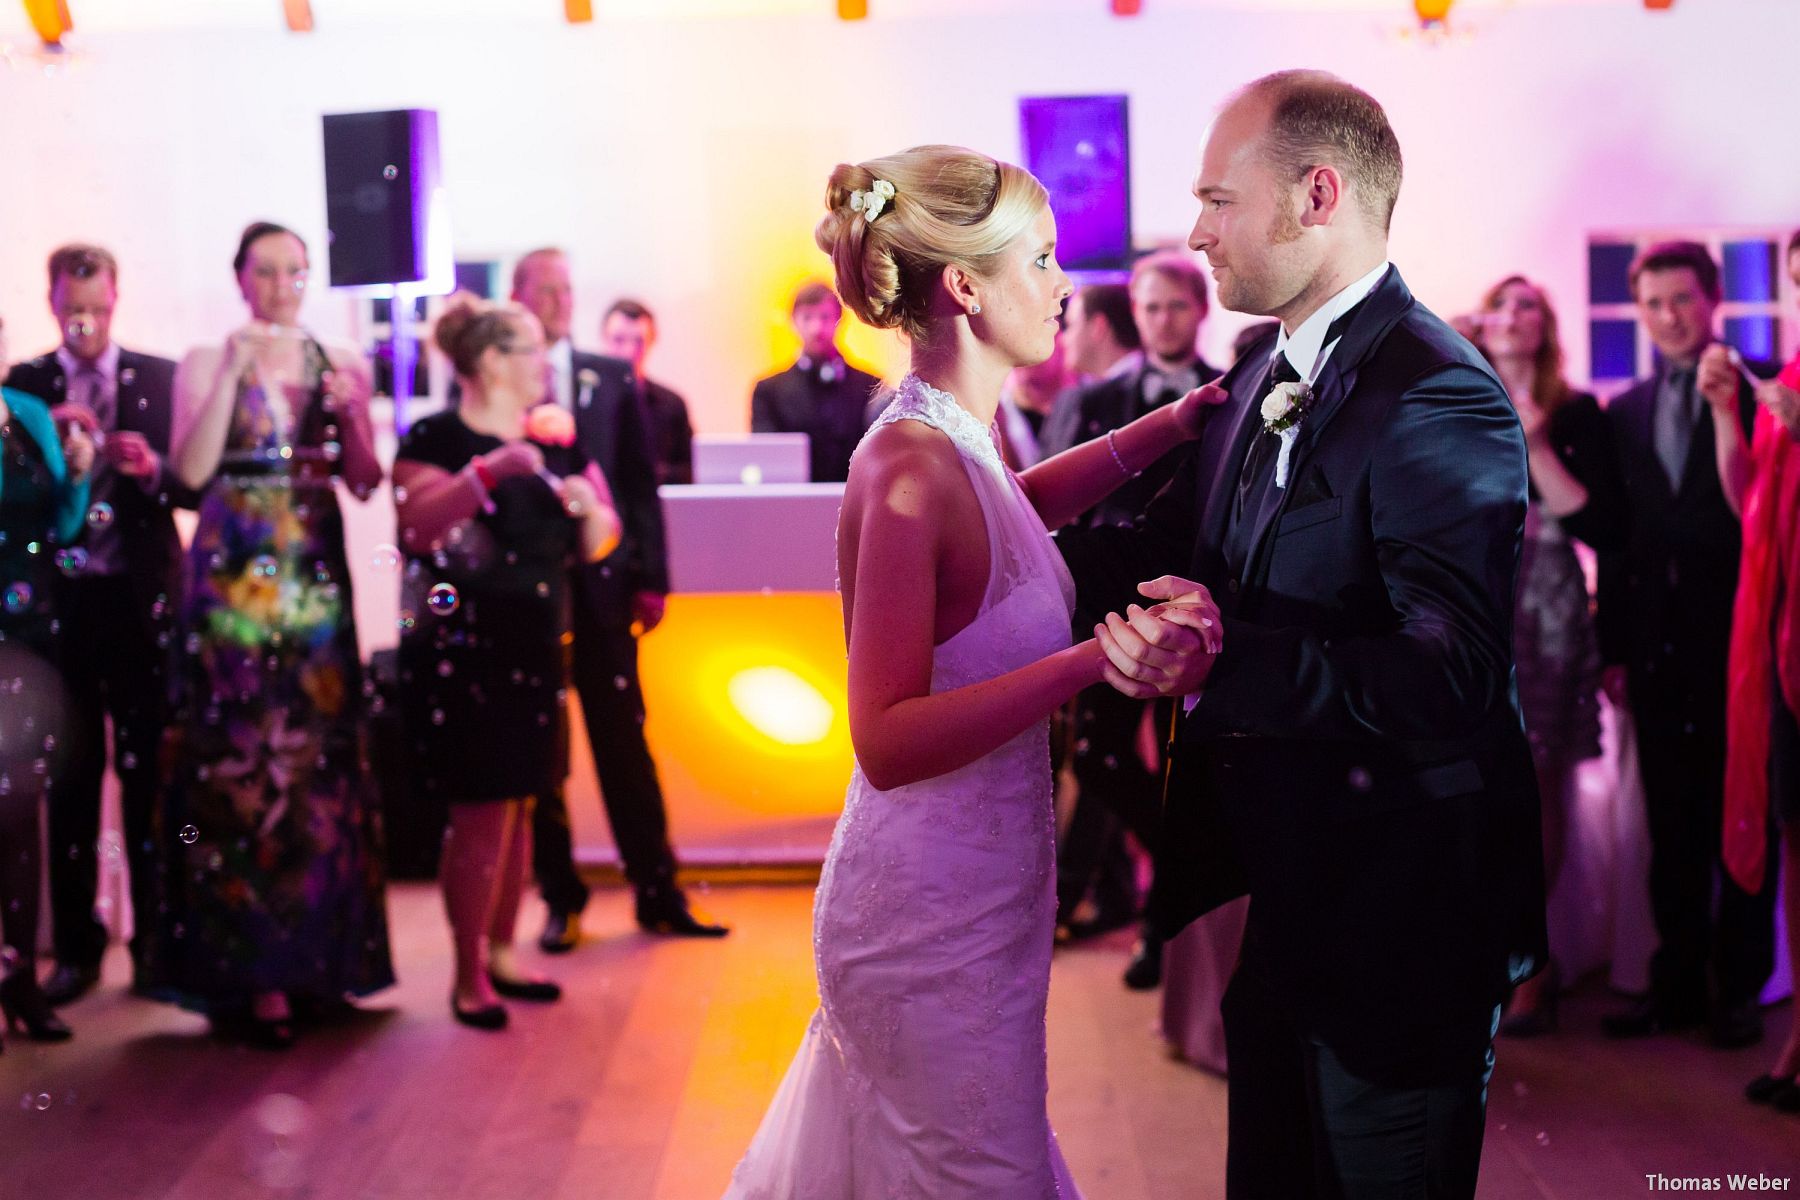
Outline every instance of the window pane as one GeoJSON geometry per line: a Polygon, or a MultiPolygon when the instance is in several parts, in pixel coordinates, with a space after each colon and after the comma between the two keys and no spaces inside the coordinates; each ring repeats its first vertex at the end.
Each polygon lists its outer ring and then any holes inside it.
{"type": "Polygon", "coordinates": [[[1767,240],[1726,242],[1723,247],[1723,296],[1725,300],[1758,303],[1774,301],[1776,295],[1777,245],[1767,240]]]}
{"type": "Polygon", "coordinates": [[[1591,371],[1594,381],[1629,379],[1636,375],[1637,325],[1634,320],[1611,319],[1590,321],[1590,347],[1591,371]]]}
{"type": "Polygon", "coordinates": [[[1778,332],[1776,319],[1772,314],[1731,318],[1724,320],[1724,340],[1729,344],[1736,347],[1744,357],[1759,360],[1774,360],[1778,357],[1777,350],[1778,332]]]}
{"type": "Polygon", "coordinates": [[[1593,304],[1629,303],[1631,299],[1628,276],[1630,264],[1637,252],[1635,245],[1629,244],[1599,242],[1590,244],[1588,252],[1589,264],[1589,301],[1593,304]]]}

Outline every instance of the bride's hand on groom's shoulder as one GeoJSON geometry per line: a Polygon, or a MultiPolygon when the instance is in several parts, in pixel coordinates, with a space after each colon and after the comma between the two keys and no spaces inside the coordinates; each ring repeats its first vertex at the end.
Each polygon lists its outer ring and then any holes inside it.
{"type": "Polygon", "coordinates": [[[1184,435],[1190,439],[1199,437],[1209,413],[1229,399],[1229,392],[1215,383],[1206,383],[1190,391],[1174,404],[1176,419],[1184,435]]]}
{"type": "Polygon", "coordinates": [[[1203,585],[1170,576],[1139,587],[1141,592],[1161,602],[1148,608],[1130,604],[1125,615],[1111,614],[1095,630],[1096,640],[1106,657],[1101,669],[1104,680],[1123,694],[1136,698],[1190,694],[1201,689],[1221,646],[1222,625],[1218,609],[1203,585]]]}

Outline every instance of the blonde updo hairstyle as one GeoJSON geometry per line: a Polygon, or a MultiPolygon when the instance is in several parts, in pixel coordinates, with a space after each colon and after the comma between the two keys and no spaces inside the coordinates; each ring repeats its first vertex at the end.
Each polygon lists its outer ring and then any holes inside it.
{"type": "Polygon", "coordinates": [[[928,144],[862,163],[837,165],[830,178],[825,198],[827,213],[815,229],[815,241],[832,259],[839,298],[858,318],[871,327],[900,329],[916,342],[928,340],[932,298],[945,266],[959,265],[978,276],[991,276],[1005,247],[1030,227],[1049,200],[1043,185],[1026,170],[963,148],[928,144]],[[853,192],[869,193],[878,179],[892,184],[895,193],[872,221],[851,206],[853,192]]]}
{"type": "Polygon", "coordinates": [[[449,358],[457,377],[467,380],[478,379],[481,357],[489,348],[510,349],[517,339],[521,321],[529,315],[528,310],[514,302],[498,303],[484,300],[470,293],[461,292],[452,296],[436,322],[434,340],[439,349],[449,358]]]}

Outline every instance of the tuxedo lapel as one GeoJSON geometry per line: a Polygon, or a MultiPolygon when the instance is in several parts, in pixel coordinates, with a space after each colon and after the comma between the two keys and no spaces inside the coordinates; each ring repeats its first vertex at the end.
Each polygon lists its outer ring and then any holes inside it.
{"type": "MultiPolygon", "coordinates": [[[[1252,370],[1250,364],[1267,356],[1246,357],[1223,382],[1232,396],[1229,402],[1208,421],[1198,453],[1202,495],[1200,542],[1205,558],[1223,562],[1241,473],[1253,439],[1262,433],[1259,405],[1270,372],[1266,366],[1252,370]]],[[[1196,577],[1206,577],[1206,564],[1196,561],[1196,577]]]]}

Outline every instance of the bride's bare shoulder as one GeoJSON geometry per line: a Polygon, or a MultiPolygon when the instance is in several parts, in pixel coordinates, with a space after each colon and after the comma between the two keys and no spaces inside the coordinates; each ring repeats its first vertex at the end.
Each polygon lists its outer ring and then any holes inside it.
{"type": "Polygon", "coordinates": [[[847,499],[881,496],[891,501],[915,492],[934,491],[963,476],[957,451],[944,433],[919,420],[895,420],[872,431],[859,446],[852,460],[846,490],[847,499]]]}

